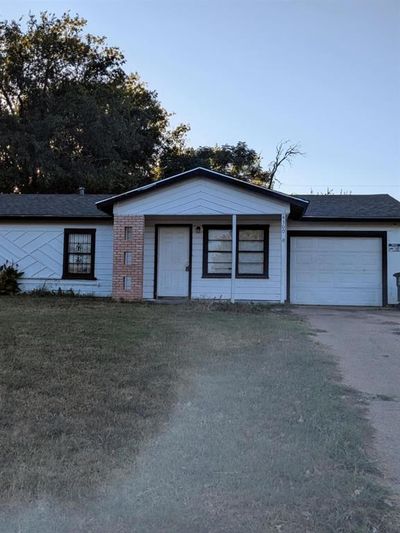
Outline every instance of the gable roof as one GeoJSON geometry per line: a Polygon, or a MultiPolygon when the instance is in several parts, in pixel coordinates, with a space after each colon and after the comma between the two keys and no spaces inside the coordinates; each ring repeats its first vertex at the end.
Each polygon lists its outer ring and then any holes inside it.
{"type": "Polygon", "coordinates": [[[349,195],[295,195],[310,202],[301,220],[331,220],[335,219],[358,220],[395,220],[400,219],[400,202],[394,198],[387,194],[363,195],[349,195]]]}
{"type": "Polygon", "coordinates": [[[115,202],[141,194],[190,177],[205,175],[213,179],[219,180],[230,183],[242,188],[292,203],[292,218],[299,218],[305,221],[328,221],[332,220],[365,221],[400,221],[400,202],[387,194],[365,195],[300,195],[292,196],[260,187],[205,169],[198,168],[148,185],[123,194],[111,196],[106,194],[0,194],[0,219],[88,219],[112,220],[112,207],[115,202]]]}
{"type": "Polygon", "coordinates": [[[83,195],[77,194],[0,194],[0,218],[14,219],[17,218],[47,218],[80,219],[84,218],[93,219],[107,219],[112,217],[96,208],[96,203],[109,197],[111,195],[87,194],[83,195]]]}
{"type": "Polygon", "coordinates": [[[264,187],[252,184],[230,176],[201,167],[198,167],[190,170],[149,184],[108,198],[97,203],[98,208],[103,210],[108,213],[112,214],[113,205],[118,202],[149,193],[192,178],[200,177],[219,182],[226,183],[235,187],[254,193],[259,194],[290,204],[291,208],[291,214],[297,218],[302,214],[307,206],[308,201],[294,196],[268,189],[264,187]]]}

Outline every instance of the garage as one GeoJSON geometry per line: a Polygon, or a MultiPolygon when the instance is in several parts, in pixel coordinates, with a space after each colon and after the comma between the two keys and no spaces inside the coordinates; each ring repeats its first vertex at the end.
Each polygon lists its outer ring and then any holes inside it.
{"type": "Polygon", "coordinates": [[[384,287],[385,283],[385,254],[381,253],[387,248],[384,243],[386,235],[379,232],[295,232],[289,232],[289,282],[288,286],[290,302],[296,304],[329,305],[378,306],[385,305],[384,287]]]}

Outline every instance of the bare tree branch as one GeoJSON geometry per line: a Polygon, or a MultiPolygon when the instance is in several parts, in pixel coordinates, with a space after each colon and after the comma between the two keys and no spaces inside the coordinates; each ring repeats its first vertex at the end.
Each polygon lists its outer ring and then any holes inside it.
{"type": "Polygon", "coordinates": [[[297,156],[303,156],[306,154],[301,151],[301,145],[296,143],[291,145],[289,140],[284,140],[279,143],[276,147],[276,152],[274,160],[270,162],[268,171],[271,187],[276,179],[276,174],[279,169],[283,164],[287,162],[291,164],[293,158],[297,156]]]}

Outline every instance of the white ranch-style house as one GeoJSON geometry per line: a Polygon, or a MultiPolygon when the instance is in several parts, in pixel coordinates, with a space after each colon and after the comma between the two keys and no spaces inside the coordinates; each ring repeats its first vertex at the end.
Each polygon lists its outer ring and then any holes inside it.
{"type": "Polygon", "coordinates": [[[22,288],[26,291],[44,287],[49,290],[60,290],[127,300],[182,299],[219,299],[235,301],[291,302],[297,304],[378,306],[397,303],[396,272],[400,272],[400,202],[388,195],[305,195],[293,196],[270,190],[203,168],[197,168],[116,196],[82,194],[56,195],[0,194],[0,262],[14,261],[24,273],[22,288]]]}

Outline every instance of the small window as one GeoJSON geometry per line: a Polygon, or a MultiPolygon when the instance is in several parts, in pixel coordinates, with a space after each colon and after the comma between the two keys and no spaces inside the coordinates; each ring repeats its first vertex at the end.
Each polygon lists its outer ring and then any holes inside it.
{"type": "Polygon", "coordinates": [[[95,229],[64,229],[64,257],[63,278],[68,279],[95,279],[94,275],[95,259],[95,229]]]}
{"type": "Polygon", "coordinates": [[[132,252],[128,251],[124,252],[124,264],[125,266],[129,266],[132,265],[132,252]]]}
{"type": "Polygon", "coordinates": [[[232,232],[231,227],[218,226],[214,227],[204,227],[204,244],[203,267],[203,275],[206,277],[230,277],[232,270],[232,232]]]}
{"type": "Polygon", "coordinates": [[[132,289],[132,278],[129,276],[124,276],[123,279],[123,289],[126,291],[128,291],[132,289]]]}
{"type": "Polygon", "coordinates": [[[125,226],[124,231],[124,237],[126,241],[131,241],[133,237],[133,230],[132,226],[125,226]]]}
{"type": "Polygon", "coordinates": [[[236,277],[268,277],[268,226],[238,226],[237,233],[237,250],[236,273],[236,277]]]}

